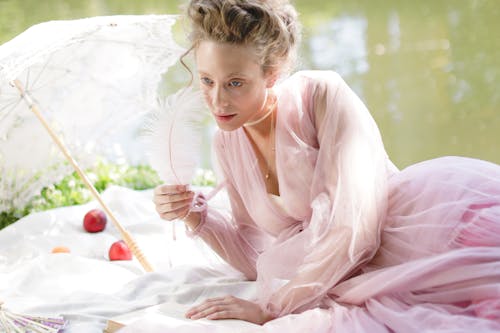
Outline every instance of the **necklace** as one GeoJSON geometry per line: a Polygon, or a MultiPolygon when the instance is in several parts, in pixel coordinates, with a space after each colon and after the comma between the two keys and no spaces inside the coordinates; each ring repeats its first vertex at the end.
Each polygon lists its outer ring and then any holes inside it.
{"type": "Polygon", "coordinates": [[[273,106],[271,106],[267,112],[260,118],[254,121],[245,123],[246,124],[242,125],[246,127],[255,125],[259,123],[268,117],[273,111],[273,106]]]}
{"type": "MultiPolygon", "coordinates": [[[[275,151],[274,144],[275,140],[273,138],[274,122],[275,116],[273,113],[271,116],[271,125],[269,135],[269,140],[271,141],[269,147],[270,147],[269,156],[270,161],[272,161],[274,157],[273,155],[273,151],[275,151]]],[[[270,162],[266,161],[266,170],[265,179],[268,180],[270,179],[270,162]]],[[[274,109],[274,104],[272,108],[271,109],[271,113],[274,109]]]]}
{"type": "MultiPolygon", "coordinates": [[[[275,98],[271,97],[273,100],[270,106],[268,106],[268,109],[264,115],[260,118],[254,121],[248,122],[242,125],[246,127],[255,125],[261,122],[265,119],[273,112],[275,104],[276,103],[275,98]]],[[[266,89],[265,106],[266,104],[266,107],[269,102],[269,95],[266,89]]]]}
{"type": "MultiPolygon", "coordinates": [[[[269,103],[269,97],[266,90],[266,104],[270,104],[268,107],[268,111],[260,118],[254,121],[245,123],[243,126],[246,127],[255,125],[261,122],[265,119],[270,115],[271,115],[270,127],[269,132],[269,140],[272,142],[269,145],[270,149],[268,153],[268,160],[273,160],[273,151],[275,151],[273,141],[274,143],[273,135],[275,116],[273,113],[276,107],[277,103],[277,98],[273,93],[271,96],[271,100],[269,103]]],[[[270,164],[265,158],[261,151],[261,153],[264,158],[266,165],[265,178],[267,182],[270,178],[270,170],[271,172],[270,164]]]]}

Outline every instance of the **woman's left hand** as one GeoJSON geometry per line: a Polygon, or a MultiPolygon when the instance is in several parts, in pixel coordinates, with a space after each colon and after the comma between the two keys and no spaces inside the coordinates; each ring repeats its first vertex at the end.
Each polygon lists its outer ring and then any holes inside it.
{"type": "Polygon", "coordinates": [[[208,299],[202,303],[192,308],[186,313],[186,318],[195,319],[205,318],[214,320],[221,319],[237,319],[246,321],[261,325],[273,319],[274,319],[271,315],[263,311],[259,305],[255,303],[232,296],[231,296],[208,299]]]}

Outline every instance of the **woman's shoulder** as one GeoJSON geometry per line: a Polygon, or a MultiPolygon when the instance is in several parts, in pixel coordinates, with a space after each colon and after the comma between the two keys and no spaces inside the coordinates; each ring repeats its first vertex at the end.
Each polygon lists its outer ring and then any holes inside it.
{"type": "Polygon", "coordinates": [[[304,99],[308,99],[315,96],[321,95],[328,96],[336,95],[339,87],[345,85],[345,83],[341,76],[336,72],[331,70],[302,70],[294,73],[282,81],[277,86],[277,91],[279,96],[287,98],[291,95],[295,96],[299,95],[304,99]]]}
{"type": "Polygon", "coordinates": [[[303,70],[295,73],[288,77],[279,88],[279,97],[290,110],[296,110],[299,114],[301,119],[308,122],[302,124],[312,131],[319,132],[322,122],[327,110],[332,110],[326,106],[336,101],[340,93],[346,90],[346,83],[337,72],[330,70],[303,70]]]}
{"type": "Polygon", "coordinates": [[[301,70],[292,74],[290,77],[299,77],[313,79],[320,79],[318,80],[327,79],[339,79],[341,78],[339,74],[335,71],[333,70],[301,70]]]}
{"type": "Polygon", "coordinates": [[[333,84],[343,82],[342,77],[336,72],[332,70],[302,70],[294,73],[285,79],[281,84],[296,84],[301,82],[307,84],[317,84],[326,83],[333,84]]]}

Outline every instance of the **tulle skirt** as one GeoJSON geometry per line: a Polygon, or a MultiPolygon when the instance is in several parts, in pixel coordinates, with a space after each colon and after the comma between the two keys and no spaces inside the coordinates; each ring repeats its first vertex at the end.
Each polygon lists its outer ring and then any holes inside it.
{"type": "Polygon", "coordinates": [[[381,246],[372,260],[362,268],[361,273],[335,287],[324,302],[333,318],[331,332],[399,332],[403,333],[420,332],[500,332],[500,166],[489,162],[459,157],[445,157],[416,164],[394,175],[390,180],[388,216],[381,237],[381,246]]]}
{"type": "MultiPolygon", "coordinates": [[[[483,161],[456,157],[445,157],[416,164],[396,174],[390,179],[389,206],[387,218],[382,233],[381,246],[371,261],[360,269],[357,275],[344,281],[331,290],[321,306],[298,314],[290,314],[271,321],[259,328],[240,331],[255,333],[308,332],[321,333],[485,333],[500,332],[500,166],[483,161]]],[[[149,332],[166,332],[171,327],[164,323],[159,323],[149,332]]],[[[128,332],[135,332],[135,327],[144,327],[139,323],[128,332]]],[[[188,329],[182,332],[197,332],[188,329]]]]}

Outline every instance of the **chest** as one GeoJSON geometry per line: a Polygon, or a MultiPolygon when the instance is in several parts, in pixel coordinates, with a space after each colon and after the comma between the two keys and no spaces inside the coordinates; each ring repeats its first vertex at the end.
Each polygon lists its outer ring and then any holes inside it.
{"type": "MultiPolygon", "coordinates": [[[[315,169],[319,148],[316,143],[315,137],[307,136],[301,125],[299,118],[293,119],[283,119],[277,123],[275,135],[271,140],[261,140],[245,136],[243,141],[247,149],[241,149],[241,153],[248,151],[247,171],[254,180],[253,186],[247,189],[246,196],[266,198],[270,195],[280,196],[281,208],[285,208],[287,215],[296,221],[306,219],[310,213],[310,200],[309,195],[315,169]]],[[[247,209],[259,214],[270,204],[264,199],[258,201],[254,200],[248,201],[256,203],[247,209]]],[[[244,160],[245,156],[240,157],[244,160]]]]}
{"type": "Polygon", "coordinates": [[[277,174],[276,159],[276,136],[265,138],[253,137],[247,133],[247,138],[253,152],[253,154],[257,163],[257,177],[261,178],[264,184],[267,193],[278,196],[280,195],[279,182],[277,174]]]}

